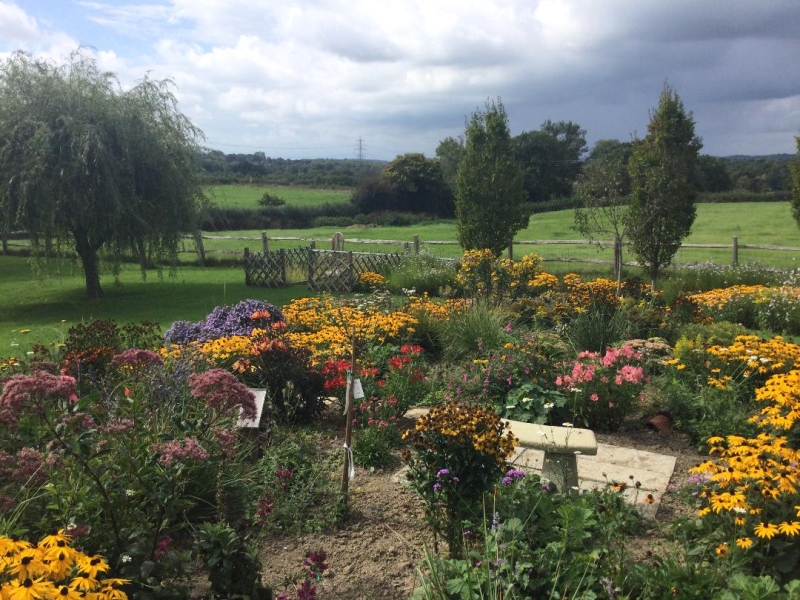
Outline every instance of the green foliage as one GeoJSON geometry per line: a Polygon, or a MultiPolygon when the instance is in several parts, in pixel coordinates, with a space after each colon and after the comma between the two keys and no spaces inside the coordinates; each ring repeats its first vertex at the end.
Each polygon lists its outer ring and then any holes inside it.
{"type": "Polygon", "coordinates": [[[298,534],[325,531],[336,524],[340,517],[337,505],[338,486],[336,469],[341,470],[341,445],[330,446],[320,434],[299,430],[277,429],[269,446],[264,449],[255,466],[255,473],[248,483],[249,514],[250,522],[267,536],[287,533],[298,534]]]}
{"type": "Polygon", "coordinates": [[[456,181],[456,211],[458,240],[463,249],[467,250],[488,248],[498,255],[509,247],[516,233],[528,225],[528,216],[524,209],[525,193],[523,189],[521,172],[514,158],[506,112],[499,99],[496,103],[487,101],[485,112],[474,112],[465,131],[466,142],[464,155],[459,165],[456,181]]]}
{"type": "Polygon", "coordinates": [[[567,404],[567,399],[560,391],[546,388],[531,382],[524,382],[507,393],[504,403],[499,408],[499,414],[501,418],[524,422],[546,424],[550,419],[551,411],[563,408],[567,404]]]}
{"type": "Polygon", "coordinates": [[[353,457],[355,464],[367,468],[384,468],[392,464],[393,460],[392,450],[396,447],[397,442],[394,438],[396,433],[387,429],[381,429],[377,427],[366,427],[357,431],[353,447],[353,457]]]}
{"type": "Polygon", "coordinates": [[[146,77],[129,91],[120,91],[114,75],[99,70],[95,61],[76,50],[61,67],[18,51],[0,65],[0,191],[0,221],[5,228],[25,228],[46,244],[55,239],[71,245],[80,258],[85,277],[87,296],[100,296],[99,251],[105,247],[115,256],[129,249],[144,267],[153,256],[174,256],[182,234],[193,229],[202,195],[194,163],[201,133],[179,110],[169,81],[155,81],[146,77]]]}
{"type": "Polygon", "coordinates": [[[566,495],[554,493],[536,476],[526,476],[522,471],[510,470],[487,502],[483,518],[465,526],[461,540],[466,556],[443,559],[429,552],[424,559],[425,570],[421,586],[415,590],[413,598],[418,600],[493,599],[561,598],[568,593],[569,597],[582,598],[606,597],[606,591],[615,587],[629,569],[629,559],[624,548],[625,537],[635,531],[638,518],[620,495],[609,491],[601,491],[585,494],[573,500],[566,495]]]}
{"type": "Polygon", "coordinates": [[[262,194],[257,203],[261,206],[282,206],[286,204],[286,200],[281,197],[267,191],[262,194]]]}
{"type": "Polygon", "coordinates": [[[629,164],[632,200],[630,209],[631,239],[634,252],[651,279],[653,290],[661,270],[670,264],[684,238],[688,236],[696,215],[695,201],[697,193],[693,185],[693,180],[697,156],[702,144],[694,132],[694,123],[691,113],[687,114],[677,93],[666,84],[661,92],[658,109],[651,113],[647,137],[636,142],[629,164]]]}
{"type": "Polygon", "coordinates": [[[524,132],[513,138],[514,155],[523,173],[523,186],[528,196],[528,201],[535,205],[560,197],[567,197],[572,195],[574,184],[581,170],[581,160],[586,150],[585,130],[576,123],[563,121],[553,122],[548,119],[542,125],[540,131],[524,132]]]}
{"type": "Polygon", "coordinates": [[[465,151],[463,135],[457,139],[449,136],[442,140],[436,148],[435,153],[440,165],[445,183],[452,191],[455,187],[455,183],[460,162],[463,157],[465,151]]]}
{"type": "Polygon", "coordinates": [[[234,529],[225,523],[201,523],[194,532],[197,552],[206,565],[213,598],[240,598],[244,600],[269,600],[272,596],[270,590],[261,584],[261,567],[258,557],[258,548],[249,546],[234,529]]]}
{"type": "Polygon", "coordinates": [[[797,157],[790,165],[791,181],[791,202],[793,214],[796,222],[800,225],[800,137],[796,137],[797,157]]]}
{"type": "Polygon", "coordinates": [[[439,296],[443,290],[446,290],[452,286],[456,271],[456,262],[443,261],[425,251],[417,255],[409,255],[403,258],[401,264],[388,275],[388,284],[390,291],[396,294],[402,293],[406,290],[413,290],[413,295],[420,295],[427,294],[431,296],[439,296]]]}
{"type": "MultiPolygon", "coordinates": [[[[442,170],[439,161],[425,158],[424,154],[416,153],[411,153],[399,156],[385,166],[381,176],[390,183],[395,193],[396,204],[385,209],[430,214],[445,217],[453,217],[454,209],[452,192],[445,182],[442,170]]],[[[371,209],[363,212],[373,212],[371,209]]]]}

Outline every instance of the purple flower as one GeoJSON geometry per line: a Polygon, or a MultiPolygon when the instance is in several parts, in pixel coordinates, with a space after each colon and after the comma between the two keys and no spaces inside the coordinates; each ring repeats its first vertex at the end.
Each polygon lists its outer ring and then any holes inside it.
{"type": "Polygon", "coordinates": [[[449,474],[449,470],[445,468],[446,469],[442,469],[437,472],[436,477],[439,478],[443,477],[445,475],[449,474]]]}
{"type": "Polygon", "coordinates": [[[454,483],[458,483],[460,481],[459,477],[455,476],[451,478],[454,483]]]}
{"type": "Polygon", "coordinates": [[[125,366],[135,368],[143,368],[152,365],[163,365],[163,360],[160,355],[150,350],[136,349],[128,349],[114,356],[111,361],[111,366],[125,366]]]}
{"type": "Polygon", "coordinates": [[[198,341],[202,342],[214,339],[236,335],[250,335],[254,328],[267,328],[274,322],[286,322],[279,308],[269,303],[249,298],[234,305],[224,305],[216,307],[204,320],[194,324],[184,321],[176,321],[165,333],[165,341],[177,344],[187,344],[193,341],[198,341]],[[255,313],[270,315],[268,317],[252,318],[255,313]]]}
{"type": "Polygon", "coordinates": [[[439,492],[442,488],[441,484],[437,482],[438,483],[433,484],[433,489],[435,492],[439,492]]]}

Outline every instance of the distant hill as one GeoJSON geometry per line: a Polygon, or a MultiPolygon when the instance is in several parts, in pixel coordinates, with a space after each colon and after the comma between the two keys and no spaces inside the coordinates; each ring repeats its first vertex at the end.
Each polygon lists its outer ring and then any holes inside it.
{"type": "Polygon", "coordinates": [[[387,161],[347,159],[288,159],[267,157],[262,151],[249,154],[225,154],[221,151],[208,149],[198,155],[198,163],[207,182],[218,184],[244,182],[253,182],[277,185],[294,185],[314,187],[355,187],[362,178],[379,175],[387,161]]]}

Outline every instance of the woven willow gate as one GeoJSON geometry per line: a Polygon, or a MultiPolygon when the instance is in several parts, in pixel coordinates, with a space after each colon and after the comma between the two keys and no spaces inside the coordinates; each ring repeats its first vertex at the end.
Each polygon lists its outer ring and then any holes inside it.
{"type": "Polygon", "coordinates": [[[311,290],[343,293],[352,291],[356,285],[360,274],[368,271],[384,272],[400,265],[405,254],[401,253],[360,253],[345,251],[332,251],[316,250],[312,246],[267,252],[251,252],[246,247],[244,253],[245,285],[274,288],[283,287],[291,283],[305,281],[311,290]],[[297,275],[301,273],[307,278],[290,280],[292,274],[297,275]]]}
{"type": "Polygon", "coordinates": [[[245,283],[249,286],[268,287],[275,288],[284,287],[290,283],[294,283],[298,281],[289,281],[291,273],[306,273],[311,247],[301,247],[287,250],[283,249],[271,252],[258,252],[252,253],[246,247],[244,254],[245,283]]]}

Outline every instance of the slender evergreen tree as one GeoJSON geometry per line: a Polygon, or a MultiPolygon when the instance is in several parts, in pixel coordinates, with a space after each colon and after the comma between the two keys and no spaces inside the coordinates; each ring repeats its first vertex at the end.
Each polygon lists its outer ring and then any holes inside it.
{"type": "Polygon", "coordinates": [[[633,251],[650,278],[653,290],[662,269],[670,265],[683,239],[689,234],[696,215],[696,189],[693,182],[698,154],[702,146],[701,140],[695,135],[695,125],[691,113],[687,113],[678,94],[666,83],[660,95],[658,108],[651,113],[647,137],[635,142],[629,165],[631,184],[631,201],[629,217],[630,235],[633,251]]]}
{"type": "Polygon", "coordinates": [[[513,241],[514,235],[528,225],[528,215],[524,205],[526,198],[522,183],[522,173],[514,157],[507,115],[499,98],[496,102],[487,100],[485,112],[475,112],[467,123],[465,134],[465,151],[459,164],[456,180],[456,210],[458,239],[463,249],[491,249],[498,257],[513,241]]]}

